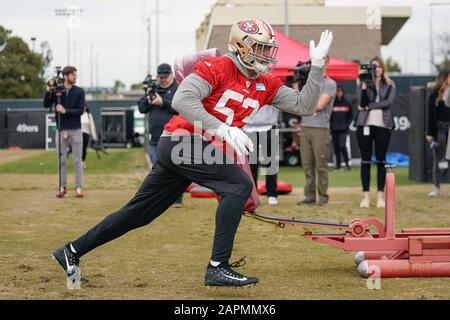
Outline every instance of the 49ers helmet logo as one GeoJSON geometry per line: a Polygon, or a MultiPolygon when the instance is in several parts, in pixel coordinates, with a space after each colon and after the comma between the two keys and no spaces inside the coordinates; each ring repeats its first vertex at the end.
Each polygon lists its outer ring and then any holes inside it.
{"type": "Polygon", "coordinates": [[[258,26],[255,22],[248,20],[247,21],[243,21],[239,23],[239,29],[247,33],[254,34],[258,32],[259,31],[259,27],[258,26]]]}

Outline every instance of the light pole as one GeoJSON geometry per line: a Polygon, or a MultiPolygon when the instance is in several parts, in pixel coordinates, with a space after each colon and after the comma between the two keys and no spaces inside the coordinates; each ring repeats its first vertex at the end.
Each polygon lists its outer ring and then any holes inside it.
{"type": "Polygon", "coordinates": [[[80,27],[80,20],[83,10],[77,6],[73,5],[66,8],[59,9],[55,9],[55,15],[58,16],[64,16],[68,18],[67,31],[67,65],[70,65],[70,33],[71,29],[75,29],[80,27]]]}
{"type": "Polygon", "coordinates": [[[430,64],[430,73],[433,73],[434,71],[434,56],[433,43],[432,24],[432,3],[430,3],[429,23],[429,40],[430,64]]]}
{"type": "Polygon", "coordinates": [[[93,45],[91,42],[90,47],[90,85],[91,89],[94,88],[94,62],[93,49],[93,45]]]}
{"type": "Polygon", "coordinates": [[[159,6],[159,0],[156,0],[156,64],[158,67],[159,63],[159,13],[160,15],[159,6]]]}
{"type": "Polygon", "coordinates": [[[155,14],[156,18],[155,35],[155,60],[157,67],[159,64],[160,49],[159,44],[159,16],[161,13],[169,16],[171,15],[167,13],[159,10],[159,1],[156,1],[156,10],[149,13],[145,15],[145,20],[147,23],[147,30],[148,34],[147,45],[148,46],[147,51],[148,54],[147,59],[147,65],[148,73],[151,73],[151,19],[151,15],[155,14]]]}
{"type": "Polygon", "coordinates": [[[284,0],[284,11],[285,19],[284,28],[284,32],[286,36],[289,36],[289,30],[288,13],[288,0],[284,0]]]}
{"type": "Polygon", "coordinates": [[[150,74],[151,72],[151,20],[150,15],[146,18],[147,22],[148,41],[147,46],[147,73],[150,74]]]}

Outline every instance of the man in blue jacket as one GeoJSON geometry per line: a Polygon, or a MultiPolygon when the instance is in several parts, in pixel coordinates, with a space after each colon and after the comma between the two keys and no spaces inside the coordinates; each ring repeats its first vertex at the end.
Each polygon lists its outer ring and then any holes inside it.
{"type": "Polygon", "coordinates": [[[82,148],[81,114],[83,114],[85,102],[85,94],[83,89],[75,85],[77,77],[77,69],[72,66],[66,66],[62,71],[64,79],[64,91],[61,97],[60,104],[58,104],[56,96],[51,92],[52,80],[48,82],[46,91],[43,103],[45,108],[49,108],[53,105],[56,105],[55,112],[55,118],[60,120],[57,121],[58,129],[56,140],[57,144],[61,141],[61,146],[60,163],[61,167],[60,184],[61,187],[56,196],[61,199],[67,195],[67,169],[66,165],[68,144],[70,143],[73,156],[73,161],[75,177],[76,197],[80,198],[84,196],[82,191],[83,183],[82,148]]]}
{"type": "MultiPolygon", "coordinates": [[[[178,115],[178,112],[172,108],[172,99],[175,94],[177,87],[171,66],[166,63],[161,63],[157,69],[157,85],[154,93],[154,97],[152,100],[151,95],[147,94],[139,100],[138,105],[140,113],[148,113],[149,144],[148,149],[149,156],[153,166],[158,162],[157,149],[158,143],[163,132],[164,127],[174,115],[178,115]]],[[[182,195],[175,203],[173,207],[180,208],[183,206],[182,201],[182,195]]]]}

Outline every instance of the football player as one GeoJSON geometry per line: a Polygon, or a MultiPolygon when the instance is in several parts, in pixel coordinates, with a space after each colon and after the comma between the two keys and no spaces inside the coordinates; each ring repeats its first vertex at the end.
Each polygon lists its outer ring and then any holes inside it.
{"type": "Polygon", "coordinates": [[[119,237],[131,230],[148,224],[167,210],[192,182],[213,190],[220,197],[215,218],[215,230],[211,257],[206,269],[204,284],[208,286],[231,286],[236,287],[252,285],[258,283],[258,278],[241,275],[233,269],[245,263],[243,259],[231,264],[229,262],[232,252],[235,235],[247,201],[254,185],[251,179],[237,164],[239,158],[247,156],[253,149],[252,141],[240,128],[264,105],[269,104],[283,111],[299,115],[311,115],[315,112],[320,93],[324,62],[333,38],[332,33],[327,30],[321,34],[319,43],[310,42],[310,56],[312,65],[308,80],[303,90],[299,92],[285,86],[280,79],[269,74],[275,66],[278,47],[273,28],[266,21],[259,19],[245,19],[232,24],[229,40],[229,52],[222,56],[203,60],[196,64],[195,71],[184,79],[173,98],[172,106],[179,114],[171,119],[166,125],[158,147],[159,162],[145,179],[135,196],[119,210],[111,214],[79,238],[60,247],[53,254],[69,278],[79,270],[79,258],[99,246],[119,237]],[[224,150],[215,146],[222,141],[238,155],[230,162],[224,150]],[[212,163],[203,158],[211,149],[215,159],[223,160],[212,163]]]}

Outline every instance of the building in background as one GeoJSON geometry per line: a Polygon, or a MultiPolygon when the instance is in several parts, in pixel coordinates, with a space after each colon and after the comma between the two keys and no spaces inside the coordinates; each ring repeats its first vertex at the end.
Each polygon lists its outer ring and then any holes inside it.
{"type": "MultiPolygon", "coordinates": [[[[311,39],[319,40],[320,32],[327,28],[333,31],[334,42],[329,54],[335,57],[346,60],[366,62],[376,55],[380,55],[380,49],[382,45],[388,45],[411,15],[412,11],[411,7],[362,7],[325,6],[325,0],[288,0],[288,20],[290,37],[304,44],[308,44],[311,39]]],[[[196,47],[198,51],[208,48],[218,48],[224,53],[227,49],[226,44],[228,40],[230,26],[237,19],[249,17],[255,17],[266,19],[277,31],[284,32],[285,26],[285,0],[218,0],[196,31],[196,47]]]]}

